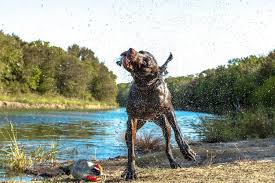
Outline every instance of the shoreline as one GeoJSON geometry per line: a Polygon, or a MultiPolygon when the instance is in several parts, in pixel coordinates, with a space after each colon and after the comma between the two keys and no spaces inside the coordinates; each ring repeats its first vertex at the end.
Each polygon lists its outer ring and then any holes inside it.
{"type": "MultiPolygon", "coordinates": [[[[256,176],[259,182],[272,182],[274,179],[275,157],[274,153],[275,147],[275,138],[268,138],[266,139],[253,139],[240,141],[219,143],[203,143],[199,142],[191,145],[197,153],[198,158],[196,162],[184,160],[179,149],[173,149],[176,160],[181,166],[181,168],[175,169],[171,169],[164,152],[155,152],[137,156],[136,161],[138,175],[138,179],[134,182],[145,182],[149,183],[158,182],[181,182],[198,182],[199,179],[203,182],[233,182],[240,182],[241,179],[244,182],[249,182],[256,176]]],[[[29,176],[35,176],[28,182],[35,182],[37,181],[46,182],[50,181],[55,182],[75,182],[76,180],[70,175],[66,175],[60,172],[60,166],[65,167],[71,166],[73,162],[69,160],[63,164],[58,164],[52,167],[36,167],[27,171],[29,176]],[[40,175],[45,175],[44,177],[40,175]]],[[[124,171],[127,164],[127,157],[122,156],[98,161],[104,169],[104,173],[106,176],[106,182],[127,182],[119,175],[124,171]]],[[[13,182],[12,180],[6,182],[13,182]]]]}
{"type": "Polygon", "coordinates": [[[98,103],[99,104],[69,104],[47,103],[27,103],[12,101],[0,101],[0,110],[2,109],[11,110],[15,110],[22,109],[26,110],[31,109],[55,110],[105,110],[114,109],[118,107],[116,106],[106,105],[98,103]]]}

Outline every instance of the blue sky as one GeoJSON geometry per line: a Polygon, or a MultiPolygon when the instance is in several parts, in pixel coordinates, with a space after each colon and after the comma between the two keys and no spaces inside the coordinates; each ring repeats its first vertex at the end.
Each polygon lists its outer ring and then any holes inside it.
{"type": "Polygon", "coordinates": [[[159,64],[163,63],[168,56],[170,51],[174,54],[174,59],[168,66],[169,76],[178,76],[197,73],[208,68],[212,68],[222,64],[226,64],[230,58],[243,57],[253,54],[260,55],[265,54],[275,49],[275,0],[130,0],[31,0],[0,0],[0,28],[6,33],[14,33],[27,41],[31,41],[39,39],[49,41],[52,45],[59,46],[65,49],[74,43],[91,48],[96,54],[118,77],[117,82],[126,82],[131,80],[130,75],[121,68],[115,65],[115,60],[119,54],[130,47],[140,50],[146,50],[152,53],[157,59],[159,64]]]}

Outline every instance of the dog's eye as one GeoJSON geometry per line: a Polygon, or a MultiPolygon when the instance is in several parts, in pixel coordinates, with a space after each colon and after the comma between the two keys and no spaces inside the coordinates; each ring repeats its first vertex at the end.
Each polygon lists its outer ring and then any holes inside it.
{"type": "Polygon", "coordinates": [[[147,66],[149,65],[150,61],[151,60],[147,57],[143,59],[142,65],[147,66]]]}
{"type": "Polygon", "coordinates": [[[150,58],[148,57],[147,57],[143,60],[148,63],[150,62],[150,58]]]}

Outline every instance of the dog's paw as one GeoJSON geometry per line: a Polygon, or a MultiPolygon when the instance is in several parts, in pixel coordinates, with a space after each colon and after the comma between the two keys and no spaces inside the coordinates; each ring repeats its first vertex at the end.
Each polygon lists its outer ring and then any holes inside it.
{"type": "Polygon", "coordinates": [[[180,164],[174,161],[175,162],[171,162],[170,165],[170,167],[173,169],[181,168],[180,164]]]}
{"type": "Polygon", "coordinates": [[[135,170],[130,170],[126,169],[122,174],[121,176],[123,179],[124,177],[126,181],[130,180],[134,180],[137,179],[137,174],[136,176],[135,170]]]}
{"type": "Polygon", "coordinates": [[[189,151],[188,149],[184,155],[185,159],[189,160],[190,161],[196,161],[196,153],[191,149],[189,149],[189,151]]]}

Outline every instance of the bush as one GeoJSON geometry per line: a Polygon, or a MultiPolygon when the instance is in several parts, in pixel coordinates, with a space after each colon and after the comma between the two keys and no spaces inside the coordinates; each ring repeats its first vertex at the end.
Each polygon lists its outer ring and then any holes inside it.
{"type": "Polygon", "coordinates": [[[213,143],[211,142],[221,142],[237,140],[238,138],[238,129],[236,128],[234,128],[234,126],[231,120],[220,118],[209,118],[205,117],[207,118],[201,118],[202,123],[194,125],[197,133],[198,133],[201,138],[202,141],[213,143]]]}
{"type": "Polygon", "coordinates": [[[164,147],[164,145],[161,138],[157,137],[156,137],[150,133],[145,133],[147,134],[143,134],[143,136],[139,136],[136,141],[137,152],[140,154],[144,154],[158,151],[162,150],[164,147]]]}
{"type": "MultiPolygon", "coordinates": [[[[232,114],[227,116],[214,118],[202,118],[202,123],[194,125],[196,131],[200,136],[202,141],[209,142],[222,142],[238,140],[242,140],[252,138],[262,138],[275,137],[275,128],[274,111],[271,116],[269,111],[262,109],[257,109],[259,110],[244,112],[246,113],[241,113],[234,116],[232,114]]],[[[273,111],[275,110],[270,110],[273,111]]]]}

